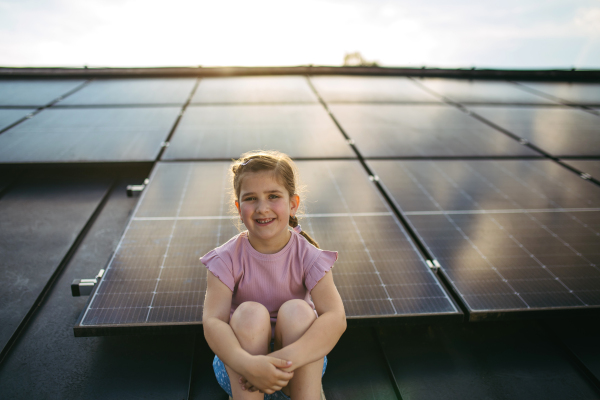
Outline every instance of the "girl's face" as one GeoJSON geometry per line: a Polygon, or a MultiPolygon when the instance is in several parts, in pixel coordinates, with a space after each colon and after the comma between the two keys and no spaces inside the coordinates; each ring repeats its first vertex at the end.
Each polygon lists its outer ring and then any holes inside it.
{"type": "Polygon", "coordinates": [[[272,171],[261,171],[259,172],[247,173],[243,176],[239,199],[236,204],[241,219],[248,230],[248,237],[251,244],[257,251],[267,254],[275,253],[282,249],[288,242],[291,234],[288,229],[290,215],[295,215],[299,205],[299,196],[294,194],[291,199],[284,186],[279,183],[272,171]]]}

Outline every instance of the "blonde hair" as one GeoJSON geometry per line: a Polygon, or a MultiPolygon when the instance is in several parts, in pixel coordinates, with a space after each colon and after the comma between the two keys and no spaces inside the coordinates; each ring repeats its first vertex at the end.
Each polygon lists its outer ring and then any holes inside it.
{"type": "MultiPolygon", "coordinates": [[[[241,157],[233,162],[231,166],[233,190],[233,200],[238,202],[241,189],[243,178],[246,173],[251,173],[263,171],[272,171],[278,182],[285,188],[288,193],[290,198],[298,194],[299,190],[298,177],[299,176],[297,168],[289,156],[283,153],[275,151],[251,151],[241,155],[241,157]]],[[[318,243],[308,235],[304,230],[299,233],[318,249],[318,243]]],[[[289,225],[293,228],[298,226],[298,216],[289,216],[289,225]]]]}

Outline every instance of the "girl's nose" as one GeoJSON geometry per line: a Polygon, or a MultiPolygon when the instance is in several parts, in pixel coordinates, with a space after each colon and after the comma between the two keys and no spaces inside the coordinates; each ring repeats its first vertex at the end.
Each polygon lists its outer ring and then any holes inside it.
{"type": "Polygon", "coordinates": [[[257,202],[256,211],[259,212],[264,212],[268,210],[268,203],[265,201],[260,200],[257,202]]]}

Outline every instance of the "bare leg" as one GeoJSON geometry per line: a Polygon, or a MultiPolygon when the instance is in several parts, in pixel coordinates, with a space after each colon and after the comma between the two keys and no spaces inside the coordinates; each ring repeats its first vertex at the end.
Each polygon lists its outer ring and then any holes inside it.
{"type": "MultiPolygon", "coordinates": [[[[267,309],[259,303],[253,302],[245,302],[238,307],[232,316],[230,321],[230,325],[236,336],[242,348],[252,355],[264,355],[268,354],[271,337],[270,315],[267,309]]],[[[226,365],[226,369],[230,379],[231,387],[234,400],[262,400],[265,395],[257,391],[253,393],[243,390],[239,382],[240,375],[226,365]]]]}
{"type": "MultiPolygon", "coordinates": [[[[290,300],[282,305],[278,313],[277,321],[275,331],[275,349],[279,349],[288,345],[299,339],[310,327],[317,318],[312,308],[303,300],[290,300]]],[[[323,359],[310,363],[294,371],[294,376],[287,386],[282,389],[285,394],[291,397],[292,400],[319,400],[320,396],[323,359]]]]}

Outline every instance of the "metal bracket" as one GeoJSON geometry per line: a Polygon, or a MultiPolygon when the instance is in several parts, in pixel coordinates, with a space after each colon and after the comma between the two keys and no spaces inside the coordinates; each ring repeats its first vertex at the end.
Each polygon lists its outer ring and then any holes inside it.
{"type": "Polygon", "coordinates": [[[127,197],[131,197],[135,194],[138,194],[142,192],[148,184],[149,183],[149,179],[145,179],[143,184],[139,185],[128,185],[127,188],[127,197]]]}
{"type": "Polygon", "coordinates": [[[435,272],[437,272],[441,267],[441,266],[437,260],[435,259],[431,261],[430,260],[426,260],[427,265],[435,272]]]}
{"type": "Polygon", "coordinates": [[[380,178],[376,175],[369,175],[369,180],[373,182],[379,182],[380,178]]]}
{"type": "Polygon", "coordinates": [[[74,279],[71,285],[72,297],[86,296],[90,295],[95,285],[100,281],[104,274],[105,270],[101,269],[98,273],[96,277],[92,279],[74,279]]]}
{"type": "Polygon", "coordinates": [[[592,176],[588,173],[584,173],[580,174],[580,177],[585,180],[588,180],[592,178],[592,176]]]}

